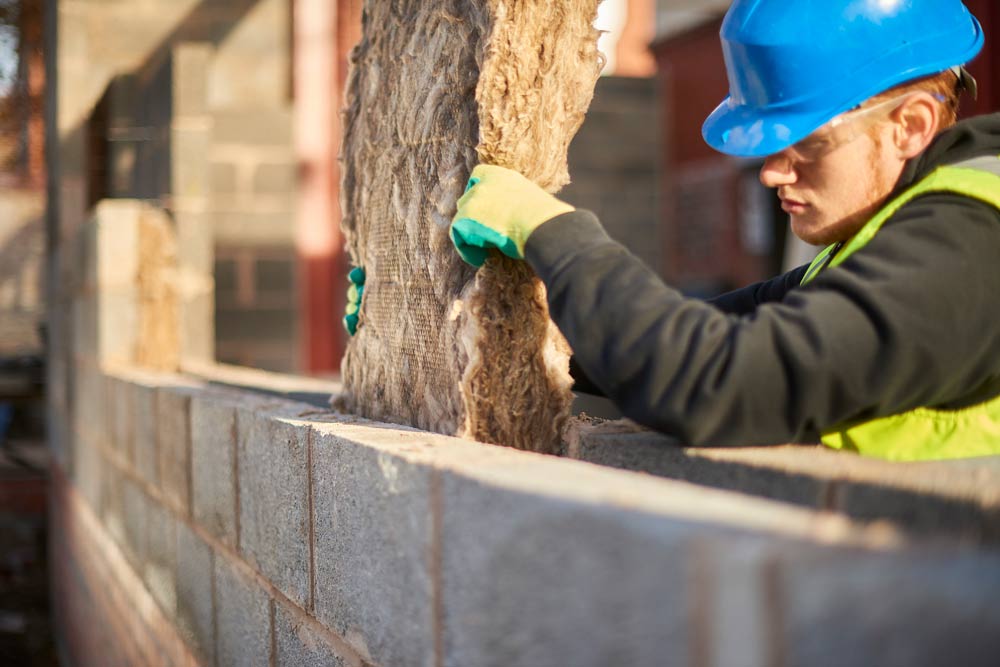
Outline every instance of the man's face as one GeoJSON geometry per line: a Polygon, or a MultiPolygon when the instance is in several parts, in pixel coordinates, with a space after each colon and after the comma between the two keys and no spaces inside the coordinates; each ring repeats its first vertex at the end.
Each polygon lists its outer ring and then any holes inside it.
{"type": "MultiPolygon", "coordinates": [[[[793,233],[810,244],[825,245],[849,239],[882,206],[901,174],[905,161],[897,156],[892,139],[893,130],[887,102],[857,111],[844,114],[798,143],[767,158],[760,172],[760,180],[765,186],[776,188],[784,211],[789,214],[793,233]]],[[[888,100],[898,105],[898,100],[888,100]]]]}

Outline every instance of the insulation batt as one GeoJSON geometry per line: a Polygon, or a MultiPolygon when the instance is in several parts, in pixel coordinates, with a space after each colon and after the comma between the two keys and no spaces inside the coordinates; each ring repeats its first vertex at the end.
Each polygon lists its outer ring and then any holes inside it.
{"type": "Polygon", "coordinates": [[[552,193],[568,182],[566,159],[569,143],[584,119],[602,64],[593,23],[599,0],[474,0],[430,2],[423,0],[368,0],[363,7],[363,37],[354,50],[346,100],[342,195],[343,225],[352,264],[365,267],[367,277],[358,331],[349,344],[343,363],[344,393],[333,401],[337,407],[367,417],[534,451],[558,452],[572,399],[568,346],[548,316],[544,287],[526,264],[496,256],[477,271],[463,263],[449,241],[448,228],[472,167],[481,162],[516,169],[552,193]]]}

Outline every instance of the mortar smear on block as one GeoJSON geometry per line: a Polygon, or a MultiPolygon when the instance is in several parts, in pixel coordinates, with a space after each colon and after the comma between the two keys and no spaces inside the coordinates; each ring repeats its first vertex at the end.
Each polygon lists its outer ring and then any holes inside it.
{"type": "Polygon", "coordinates": [[[593,26],[598,0],[493,0],[437,2],[368,0],[363,11],[363,37],[351,56],[353,66],[348,85],[343,152],[342,222],[352,263],[365,268],[367,277],[359,327],[343,360],[344,393],[335,400],[337,407],[375,419],[536,451],[556,452],[572,399],[568,369],[569,348],[548,317],[544,288],[525,263],[493,257],[477,272],[462,262],[450,243],[447,229],[470,172],[478,161],[516,169],[552,193],[568,182],[566,159],[569,142],[583,121],[602,63],[593,26]]]}

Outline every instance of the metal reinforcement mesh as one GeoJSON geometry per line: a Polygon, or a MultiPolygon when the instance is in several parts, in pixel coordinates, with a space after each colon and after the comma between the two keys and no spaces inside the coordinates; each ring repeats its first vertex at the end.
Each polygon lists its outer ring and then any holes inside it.
{"type": "Polygon", "coordinates": [[[463,263],[449,242],[448,227],[473,165],[482,162],[516,169],[552,193],[568,182],[566,159],[569,142],[583,121],[602,64],[593,23],[599,0],[368,0],[364,5],[362,38],[352,55],[353,68],[348,85],[343,152],[343,225],[352,262],[365,268],[367,276],[359,326],[342,363],[345,392],[334,401],[338,407],[368,417],[520,448],[556,452],[572,400],[568,346],[548,317],[543,286],[525,264],[494,256],[477,272],[463,263]]]}

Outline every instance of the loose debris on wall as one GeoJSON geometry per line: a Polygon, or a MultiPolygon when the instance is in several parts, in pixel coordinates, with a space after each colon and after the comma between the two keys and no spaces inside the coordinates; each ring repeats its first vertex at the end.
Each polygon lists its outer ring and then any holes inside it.
{"type": "Polygon", "coordinates": [[[345,114],[343,224],[352,264],[365,267],[367,277],[359,330],[348,346],[343,364],[344,394],[334,401],[339,407],[363,416],[535,451],[557,451],[572,398],[568,369],[569,347],[548,318],[544,287],[524,263],[493,257],[477,272],[463,263],[449,242],[448,227],[471,170],[478,161],[516,169],[552,193],[568,182],[566,159],[568,145],[583,120],[602,64],[593,23],[599,0],[451,0],[429,3],[418,0],[368,0],[364,6],[362,39],[354,51],[345,114]]]}

